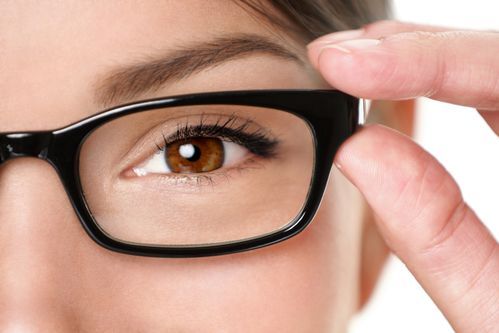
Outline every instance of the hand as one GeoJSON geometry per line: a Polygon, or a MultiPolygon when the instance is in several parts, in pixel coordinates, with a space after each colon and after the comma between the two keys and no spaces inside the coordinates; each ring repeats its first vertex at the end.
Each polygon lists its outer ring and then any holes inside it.
{"type": "MultiPolygon", "coordinates": [[[[379,125],[370,125],[363,128],[343,144],[334,160],[337,166],[363,194],[379,218],[378,226],[389,247],[406,265],[444,314],[457,332],[499,332],[499,244],[465,202],[456,183],[439,162],[406,136],[379,125]]],[[[405,99],[424,96],[438,100],[477,108],[492,129],[499,135],[499,33],[463,31],[384,21],[372,24],[359,31],[334,33],[320,38],[309,45],[309,58],[328,82],[336,88],[356,96],[371,99],[405,99]]]]}

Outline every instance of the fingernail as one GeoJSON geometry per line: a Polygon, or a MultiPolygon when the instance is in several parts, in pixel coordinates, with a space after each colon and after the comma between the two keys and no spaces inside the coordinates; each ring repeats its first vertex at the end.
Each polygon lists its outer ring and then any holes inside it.
{"type": "Polygon", "coordinates": [[[325,35],[315,40],[307,45],[308,48],[319,46],[325,44],[334,43],[343,41],[348,40],[360,38],[364,33],[364,29],[358,29],[356,30],[349,30],[341,31],[325,35]]]}
{"type": "Polygon", "coordinates": [[[351,53],[355,51],[368,49],[374,47],[375,47],[381,43],[381,41],[377,39],[358,39],[345,41],[339,43],[335,43],[322,45],[320,52],[326,49],[336,49],[342,52],[347,53],[351,53]]]}

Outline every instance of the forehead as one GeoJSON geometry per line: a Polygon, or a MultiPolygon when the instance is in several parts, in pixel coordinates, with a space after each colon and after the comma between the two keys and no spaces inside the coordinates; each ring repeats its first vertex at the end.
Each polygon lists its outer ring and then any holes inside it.
{"type": "Polygon", "coordinates": [[[142,1],[134,0],[80,1],[76,0],[60,1],[27,1],[5,0],[2,4],[2,10],[0,14],[0,26],[2,34],[2,42],[14,42],[11,38],[28,42],[51,42],[55,46],[59,45],[57,39],[62,38],[72,37],[79,42],[89,42],[94,43],[100,40],[112,38],[113,42],[100,45],[118,46],[125,41],[129,43],[151,42],[171,38],[180,38],[190,36],[194,34],[215,32],[230,29],[240,29],[250,24],[254,30],[258,25],[236,1],[228,0],[185,0],[181,1],[175,0],[142,1]]]}
{"type": "MultiPolygon", "coordinates": [[[[145,59],[152,53],[166,51],[193,41],[203,41],[227,33],[250,33],[264,35],[285,43],[288,37],[276,36],[276,31],[234,0],[167,0],[149,1],[117,0],[95,1],[31,1],[3,0],[0,13],[0,65],[2,69],[2,79],[0,85],[0,118],[4,118],[6,112],[24,112],[34,105],[41,110],[57,110],[63,108],[91,109],[91,86],[96,77],[114,67],[145,59]]],[[[74,118],[61,113],[63,123],[74,118]]]]}
{"type": "Polygon", "coordinates": [[[262,28],[255,19],[233,1],[227,0],[190,0],[134,1],[130,0],[82,1],[19,1],[13,0],[2,3],[0,14],[0,39],[2,46],[2,62],[9,64],[8,68],[24,69],[31,73],[35,68],[58,59],[64,59],[87,66],[91,64],[102,65],[106,62],[118,62],[124,58],[124,51],[129,55],[139,56],[157,49],[164,49],[187,40],[197,40],[228,31],[258,31],[268,34],[268,29],[262,28]]]}

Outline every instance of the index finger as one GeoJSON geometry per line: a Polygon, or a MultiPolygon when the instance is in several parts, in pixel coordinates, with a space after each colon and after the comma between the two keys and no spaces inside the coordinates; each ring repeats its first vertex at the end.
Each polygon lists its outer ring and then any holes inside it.
{"type": "Polygon", "coordinates": [[[388,20],[382,20],[366,25],[359,29],[355,30],[334,32],[320,37],[309,44],[308,47],[312,52],[310,52],[311,58],[316,59],[318,54],[313,53],[317,50],[316,46],[334,43],[338,43],[345,40],[363,38],[379,39],[391,35],[407,32],[421,31],[430,32],[440,32],[458,30],[449,27],[437,26],[433,26],[410,23],[388,20]]]}
{"type": "MultiPolygon", "coordinates": [[[[325,79],[333,86],[350,94],[371,99],[406,99],[424,96],[451,103],[474,107],[483,110],[499,110],[499,104],[499,40],[499,34],[494,32],[454,31],[442,31],[438,28],[432,29],[426,26],[425,31],[414,31],[391,34],[382,39],[359,37],[338,42],[333,40],[330,44],[324,41],[310,44],[309,49],[310,60],[315,63],[325,79]]],[[[408,25],[393,30],[404,31],[411,29],[408,25]]],[[[370,33],[376,35],[381,33],[370,33]]]]}

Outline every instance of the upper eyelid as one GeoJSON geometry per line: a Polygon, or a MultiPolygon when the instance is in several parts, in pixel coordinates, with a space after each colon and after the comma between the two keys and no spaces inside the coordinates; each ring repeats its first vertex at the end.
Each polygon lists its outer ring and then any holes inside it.
{"type": "MultiPolygon", "coordinates": [[[[276,152],[276,147],[279,143],[279,141],[268,138],[261,137],[260,140],[266,142],[260,143],[263,147],[260,147],[259,151],[252,151],[252,153],[264,158],[273,158],[279,155],[276,152]]],[[[242,133],[237,133],[237,131],[242,129],[241,128],[233,130],[236,131],[230,135],[226,135],[226,139],[227,138],[235,139],[231,141],[237,144],[236,140],[240,142],[238,143],[246,147],[249,151],[254,150],[248,142],[241,142],[245,140],[238,140],[238,135],[245,135],[258,137],[254,134],[241,132],[242,133]]],[[[167,145],[176,141],[193,137],[200,137],[193,132],[184,137],[178,137],[178,133],[174,140],[167,141],[169,140],[163,136],[165,142],[164,146],[157,146],[158,150],[165,151],[167,145]]],[[[191,127],[200,129],[202,126],[198,125],[191,127]]],[[[216,127],[225,128],[217,124],[216,127]]],[[[135,171],[135,166],[131,168],[135,171]]],[[[188,178],[192,178],[194,176],[188,176],[188,178]]],[[[231,130],[230,128],[226,128],[227,130],[231,130]]],[[[154,156],[151,158],[155,158],[154,156]]],[[[233,167],[230,169],[234,169],[233,167]]]]}
{"type": "Polygon", "coordinates": [[[175,141],[203,135],[216,137],[230,139],[232,142],[243,145],[253,153],[256,153],[260,155],[269,157],[275,155],[275,150],[279,143],[279,140],[271,135],[270,132],[266,133],[261,130],[260,128],[252,132],[246,132],[244,124],[233,129],[225,126],[213,125],[214,129],[213,128],[214,133],[207,133],[203,131],[203,125],[192,126],[184,129],[190,133],[177,133],[169,137],[163,135],[164,145],[157,148],[163,151],[165,146],[175,141]],[[263,144],[259,149],[251,145],[252,141],[256,146],[256,143],[263,144]]]}
{"type": "MultiPolygon", "coordinates": [[[[122,162],[118,165],[118,169],[122,170],[132,167],[136,164],[143,158],[149,156],[157,151],[158,147],[162,147],[164,143],[162,135],[164,135],[162,128],[168,122],[177,121],[177,125],[182,122],[181,118],[200,117],[198,120],[203,118],[205,122],[211,121],[206,117],[220,117],[217,119],[227,119],[234,116],[233,112],[229,114],[217,113],[200,113],[198,114],[192,114],[186,117],[185,115],[180,115],[161,121],[151,128],[140,134],[139,138],[123,157],[122,162]]],[[[265,128],[252,119],[249,119],[252,125],[257,128],[265,128]]],[[[274,135],[268,129],[268,138],[271,138],[278,143],[278,138],[274,135]]],[[[248,118],[239,117],[238,120],[248,120],[248,118]]],[[[187,120],[183,120],[185,124],[187,120]]],[[[194,123],[190,123],[191,127],[194,123]]]]}
{"type": "Polygon", "coordinates": [[[200,135],[216,136],[220,134],[223,134],[224,130],[231,131],[246,132],[245,129],[250,129],[249,134],[254,134],[274,140],[277,139],[270,129],[261,125],[253,118],[237,116],[233,111],[232,113],[201,113],[193,116],[198,116],[199,118],[197,125],[189,124],[187,121],[182,128],[178,123],[176,133],[175,133],[168,136],[167,141],[172,141],[176,139],[181,139],[185,138],[187,133],[195,131],[195,134],[200,135]],[[211,123],[208,121],[208,117],[219,117],[211,123]]]}

